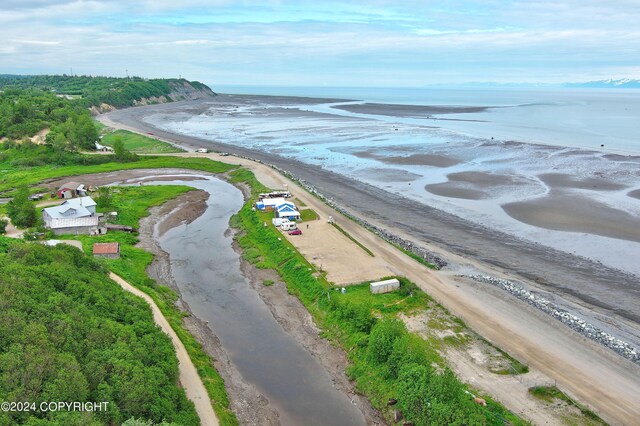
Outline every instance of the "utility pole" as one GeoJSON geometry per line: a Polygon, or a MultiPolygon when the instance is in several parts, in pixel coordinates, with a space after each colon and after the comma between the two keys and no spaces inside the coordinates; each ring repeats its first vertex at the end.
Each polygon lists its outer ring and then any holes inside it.
{"type": "Polygon", "coordinates": [[[128,69],[125,70],[125,71],[127,79],[129,79],[128,69]]]}

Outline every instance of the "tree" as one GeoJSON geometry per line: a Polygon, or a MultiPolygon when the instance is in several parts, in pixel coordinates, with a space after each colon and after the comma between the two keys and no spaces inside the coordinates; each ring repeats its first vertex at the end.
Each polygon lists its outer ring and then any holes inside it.
{"type": "Polygon", "coordinates": [[[112,204],[112,197],[111,192],[109,187],[103,186],[98,189],[98,194],[99,194],[96,200],[97,207],[102,208],[110,207],[112,204]]]}
{"type": "Polygon", "coordinates": [[[6,228],[8,224],[8,221],[4,219],[0,219],[0,235],[5,234],[6,232],[6,228]]]}
{"type": "Polygon", "coordinates": [[[379,321],[373,328],[370,335],[367,351],[369,359],[379,364],[386,362],[393,350],[394,345],[397,340],[407,333],[405,326],[400,320],[394,319],[384,319],[386,320],[379,321]]]}
{"type": "Polygon", "coordinates": [[[116,158],[117,159],[121,159],[125,157],[127,153],[127,151],[125,148],[124,143],[121,138],[122,137],[118,136],[114,138],[113,147],[116,158]]]}
{"type": "Polygon", "coordinates": [[[19,188],[15,196],[7,205],[7,211],[10,218],[14,225],[21,228],[26,228],[34,226],[37,221],[37,215],[35,207],[29,199],[29,192],[28,187],[24,186],[19,188]]]}

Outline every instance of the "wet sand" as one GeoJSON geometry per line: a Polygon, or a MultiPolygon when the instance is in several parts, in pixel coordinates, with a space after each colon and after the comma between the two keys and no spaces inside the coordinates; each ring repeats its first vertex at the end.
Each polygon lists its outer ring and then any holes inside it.
{"type": "Polygon", "coordinates": [[[625,185],[613,182],[600,177],[578,178],[567,174],[557,173],[547,173],[538,176],[547,186],[554,189],[559,188],[585,189],[589,190],[610,191],[622,189],[626,187],[625,185]]]}
{"type": "Polygon", "coordinates": [[[502,192],[514,188],[532,184],[525,177],[485,172],[481,171],[468,171],[464,172],[451,173],[447,175],[448,181],[443,183],[429,184],[425,186],[425,190],[431,193],[439,196],[472,200],[478,200],[490,198],[496,193],[502,192]]]}
{"type": "Polygon", "coordinates": [[[552,191],[548,196],[528,201],[509,203],[502,206],[505,212],[515,219],[527,224],[547,229],[575,232],[580,232],[631,241],[640,242],[640,218],[590,199],[558,191],[552,191]]]}
{"type": "Polygon", "coordinates": [[[367,158],[374,159],[387,164],[408,165],[423,165],[444,168],[450,167],[461,163],[462,161],[448,156],[436,154],[413,154],[406,156],[388,156],[377,154],[371,150],[361,151],[353,152],[352,155],[362,158],[367,158]]]}
{"type": "Polygon", "coordinates": [[[482,226],[456,216],[367,184],[294,160],[217,141],[206,140],[160,130],[143,121],[145,116],[165,111],[173,111],[179,108],[202,112],[209,107],[201,102],[192,102],[132,108],[113,112],[102,116],[101,121],[113,120],[123,127],[144,132],[154,132],[156,136],[185,146],[209,148],[257,159],[266,163],[276,165],[313,184],[318,191],[332,198],[338,203],[362,217],[407,234],[417,241],[436,244],[446,250],[481,261],[512,272],[564,297],[571,298],[587,306],[640,324],[640,290],[637,276],[601,264],[592,260],[548,247],[522,240],[516,236],[482,226]],[[397,217],[398,208],[402,210],[402,217],[397,217]]]}
{"type": "Polygon", "coordinates": [[[372,103],[363,103],[361,104],[354,104],[334,106],[333,108],[339,109],[355,113],[371,114],[378,115],[386,115],[396,117],[414,117],[421,118],[428,117],[432,115],[449,114],[470,113],[483,112],[490,107],[470,107],[466,106],[462,107],[450,106],[434,106],[412,105],[372,103]]]}
{"type": "Polygon", "coordinates": [[[630,192],[626,194],[632,198],[640,199],[640,189],[635,190],[631,191],[630,192]]]}

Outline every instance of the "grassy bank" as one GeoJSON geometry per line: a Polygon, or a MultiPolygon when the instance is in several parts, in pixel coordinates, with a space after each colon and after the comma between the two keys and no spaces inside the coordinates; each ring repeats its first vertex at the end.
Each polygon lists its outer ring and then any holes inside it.
{"type": "MultiPolygon", "coordinates": [[[[37,184],[45,180],[91,173],[111,172],[121,170],[156,168],[179,168],[202,171],[213,173],[222,173],[238,168],[236,166],[214,161],[204,158],[162,157],[142,157],[138,161],[123,163],[108,160],[113,156],[104,156],[106,161],[100,164],[88,164],[58,165],[48,164],[32,166],[23,166],[19,164],[14,164],[10,155],[0,156],[0,168],[3,172],[0,176],[0,193],[11,191],[21,185],[35,185],[33,192],[46,188],[37,184]]],[[[83,156],[87,157],[99,157],[97,156],[83,156]]]]}
{"type": "Polygon", "coordinates": [[[102,145],[112,146],[117,139],[120,139],[123,143],[125,149],[137,154],[148,154],[171,153],[184,152],[184,150],[176,147],[168,143],[139,134],[124,130],[117,130],[104,134],[102,141],[102,145]]]}
{"type": "MultiPolygon", "coordinates": [[[[175,305],[178,295],[166,286],[159,285],[147,275],[146,269],[153,260],[153,254],[133,246],[138,242],[137,236],[122,232],[110,232],[105,235],[92,237],[88,236],[67,237],[81,240],[86,253],[91,253],[93,242],[119,242],[121,246],[121,257],[117,259],[100,259],[105,266],[138,288],[151,296],[185,346],[210,396],[212,405],[222,425],[238,425],[235,415],[229,408],[229,402],[223,380],[213,366],[213,361],[190,332],[186,330],[182,322],[185,313],[175,305]]],[[[103,210],[114,210],[119,212],[116,223],[137,227],[141,218],[148,215],[148,209],[161,204],[193,189],[186,186],[161,186],[125,187],[117,188],[112,195],[112,206],[103,210]]]]}
{"type": "MultiPolygon", "coordinates": [[[[356,381],[358,390],[364,393],[390,421],[393,409],[386,406],[389,399],[395,399],[406,417],[417,424],[502,424],[506,421],[516,424],[525,424],[522,420],[488,397],[486,407],[475,404],[465,392],[466,388],[447,367],[438,350],[441,341],[430,342],[408,331],[403,322],[397,319],[402,315],[410,315],[417,310],[442,309],[428,296],[407,280],[401,277],[402,288],[398,291],[382,295],[370,295],[367,283],[349,287],[344,295],[332,287],[294,247],[273,228],[263,226],[263,220],[252,210],[250,201],[232,218],[231,225],[243,231],[237,235],[238,243],[245,253],[245,258],[260,268],[275,269],[286,284],[290,293],[298,297],[313,316],[324,336],[335,342],[347,352],[351,363],[347,374],[356,381]]],[[[260,191],[253,187],[254,194],[260,191]]]]}

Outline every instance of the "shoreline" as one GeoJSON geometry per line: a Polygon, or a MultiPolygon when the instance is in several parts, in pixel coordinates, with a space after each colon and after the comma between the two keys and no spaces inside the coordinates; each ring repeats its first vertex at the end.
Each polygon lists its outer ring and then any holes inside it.
{"type": "MultiPolygon", "coordinates": [[[[444,271],[434,278],[414,276],[414,281],[421,282],[424,290],[470,324],[477,331],[494,344],[525,360],[562,384],[562,389],[577,399],[596,407],[596,411],[603,413],[608,421],[623,423],[634,415],[632,405],[622,402],[628,398],[616,384],[628,389],[636,388],[639,375],[631,373],[638,368],[611,351],[579,336],[567,327],[558,327],[557,321],[500,291],[484,287],[452,276],[457,271],[444,271]],[[592,388],[596,382],[603,385],[592,388]]],[[[460,268],[486,269],[487,265],[477,262],[471,257],[444,250],[428,241],[418,241],[418,245],[427,245],[437,253],[445,256],[460,268]]],[[[396,251],[381,241],[374,235],[340,215],[351,234],[359,234],[361,239],[375,245],[387,253],[396,251]]],[[[256,172],[260,170],[263,177],[278,174],[268,167],[241,158],[223,157],[205,153],[205,157],[237,164],[238,161],[256,172]]],[[[163,134],[171,141],[192,147],[204,146],[210,148],[216,144],[185,136],[156,131],[162,140],[163,134]]],[[[368,218],[373,223],[410,240],[416,241],[415,237],[396,227],[386,227],[377,220],[368,218]]],[[[513,279],[514,275],[504,268],[490,266],[492,273],[503,278],[513,279]]],[[[406,268],[417,269],[410,259],[403,254],[395,261],[406,268]]],[[[232,152],[234,148],[220,143],[221,150],[232,152]]],[[[316,209],[327,210],[326,204],[316,205],[316,209]]],[[[140,132],[145,131],[129,126],[129,130],[140,132]]],[[[340,183],[342,176],[333,176],[336,182],[340,183]]],[[[588,312],[595,314],[592,307],[587,307],[588,312]]],[[[285,178],[291,187],[297,185],[285,178]]],[[[336,175],[324,170],[324,175],[336,175]]],[[[183,156],[202,156],[188,153],[183,156]]],[[[602,318],[609,319],[610,315],[606,314],[602,318]]],[[[621,327],[620,323],[611,326],[621,327]]]]}
{"type": "MultiPolygon", "coordinates": [[[[637,275],[600,264],[596,261],[521,239],[516,236],[470,222],[457,216],[373,186],[312,165],[255,150],[164,131],[144,122],[144,116],[159,109],[173,108],[172,103],[153,107],[140,107],[116,111],[100,116],[101,121],[136,132],[147,133],[188,149],[205,148],[226,152],[276,166],[307,182],[311,182],[316,189],[352,214],[417,244],[426,246],[437,253],[444,250],[455,255],[474,259],[491,266],[515,274],[543,291],[552,291],[585,306],[591,306],[600,311],[611,314],[640,326],[640,292],[637,275]],[[399,207],[404,212],[401,221],[395,213],[399,207]]],[[[181,103],[177,108],[194,110],[203,103],[181,103]]],[[[640,345],[640,335],[638,341],[633,343],[640,345]]]]}

